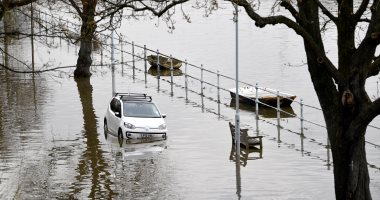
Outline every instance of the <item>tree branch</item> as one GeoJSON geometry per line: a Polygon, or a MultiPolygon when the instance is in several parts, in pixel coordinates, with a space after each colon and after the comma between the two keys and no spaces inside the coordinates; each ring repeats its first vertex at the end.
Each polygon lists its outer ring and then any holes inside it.
{"type": "Polygon", "coordinates": [[[347,136],[348,136],[348,139],[352,141],[364,136],[365,132],[363,131],[355,131],[357,130],[361,130],[368,126],[371,121],[380,114],[380,98],[378,98],[363,109],[361,111],[358,115],[352,122],[348,130],[350,130],[350,131],[347,136]]]}
{"type": "Polygon", "coordinates": [[[289,11],[296,20],[296,21],[304,23],[302,19],[299,17],[299,13],[298,12],[290,3],[290,1],[286,1],[282,0],[280,4],[283,7],[289,11]]]}
{"type": "Polygon", "coordinates": [[[331,77],[335,80],[336,83],[342,83],[343,79],[342,79],[340,74],[337,69],[327,57],[322,49],[320,49],[311,36],[306,30],[295,22],[284,16],[280,15],[278,16],[262,17],[254,11],[250,4],[245,0],[233,1],[235,0],[229,0],[244,8],[251,19],[255,21],[255,25],[261,28],[265,27],[266,25],[271,24],[269,25],[283,24],[287,26],[293,30],[305,40],[305,42],[309,44],[316,55],[317,55],[319,64],[323,64],[330,73],[331,77]]]}
{"type": "Polygon", "coordinates": [[[376,58],[373,63],[370,63],[372,64],[368,67],[368,71],[367,78],[369,78],[369,77],[378,75],[380,70],[380,58],[376,58]]]}
{"type": "Polygon", "coordinates": [[[77,12],[82,19],[82,17],[83,14],[79,7],[74,0],[69,0],[69,1],[73,7],[77,12]]]}
{"type": "Polygon", "coordinates": [[[368,0],[363,0],[359,8],[356,13],[355,12],[354,18],[356,22],[356,23],[360,21],[363,14],[367,9],[368,5],[370,1],[368,0]]]}
{"type": "Polygon", "coordinates": [[[58,67],[42,70],[29,71],[23,70],[24,71],[18,70],[16,70],[9,67],[0,63],[0,67],[1,67],[7,70],[15,73],[28,74],[39,74],[52,71],[56,71],[60,69],[74,68],[77,66],[66,66],[58,67]]]}
{"type": "Polygon", "coordinates": [[[324,14],[332,21],[336,24],[337,24],[337,22],[338,18],[333,15],[319,0],[314,0],[315,2],[321,10],[323,14],[324,14]]]}
{"type": "MultiPolygon", "coordinates": [[[[9,2],[8,6],[7,4],[8,9],[14,9],[12,8],[23,6],[29,4],[33,2],[35,2],[38,0],[16,0],[18,1],[13,1],[9,2]]],[[[4,3],[2,3],[3,5],[1,6],[4,6],[4,3]]]]}
{"type": "MultiPolygon", "coordinates": [[[[167,11],[171,8],[179,4],[185,3],[186,2],[190,0],[180,0],[176,1],[172,1],[169,5],[168,3],[162,10],[158,11],[156,9],[145,4],[141,1],[136,1],[143,5],[140,7],[136,6],[132,1],[126,3],[120,4],[116,4],[109,2],[110,3],[113,5],[113,8],[107,10],[112,10],[112,11],[107,13],[107,14],[102,16],[97,22],[99,22],[110,16],[114,15],[115,14],[121,10],[125,8],[129,8],[136,12],[149,11],[153,14],[159,17],[161,16],[167,11]]],[[[153,0],[154,2],[159,3],[164,3],[167,1],[165,0],[153,0]]]]}

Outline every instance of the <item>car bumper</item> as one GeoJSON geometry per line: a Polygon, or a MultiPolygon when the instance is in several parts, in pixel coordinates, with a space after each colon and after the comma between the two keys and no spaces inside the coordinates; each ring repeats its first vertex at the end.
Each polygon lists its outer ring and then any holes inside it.
{"type": "Polygon", "coordinates": [[[152,129],[147,130],[143,128],[138,128],[134,129],[128,129],[124,130],[124,133],[127,138],[139,139],[142,138],[166,138],[166,134],[167,130],[160,130],[156,129],[152,130],[152,129]]]}

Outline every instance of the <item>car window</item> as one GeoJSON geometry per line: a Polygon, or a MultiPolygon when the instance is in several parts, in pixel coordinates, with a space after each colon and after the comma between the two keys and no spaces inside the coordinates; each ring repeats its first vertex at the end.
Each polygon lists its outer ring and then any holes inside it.
{"type": "Polygon", "coordinates": [[[152,118],[157,118],[161,117],[159,112],[155,104],[146,102],[124,102],[123,105],[124,110],[123,115],[127,117],[133,117],[152,118]]]}
{"type": "Polygon", "coordinates": [[[111,100],[110,105],[111,110],[114,112],[116,111],[116,103],[118,100],[114,98],[114,99],[111,100]]]}
{"type": "Polygon", "coordinates": [[[121,113],[121,104],[119,100],[117,102],[116,100],[115,107],[115,112],[117,112],[121,113]]]}

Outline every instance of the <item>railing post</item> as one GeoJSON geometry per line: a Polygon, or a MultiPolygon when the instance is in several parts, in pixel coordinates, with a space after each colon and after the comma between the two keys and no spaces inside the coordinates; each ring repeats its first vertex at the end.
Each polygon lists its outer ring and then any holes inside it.
{"type": "Polygon", "coordinates": [[[171,82],[171,95],[172,97],[174,93],[173,92],[173,62],[172,55],[170,55],[170,68],[171,80],[170,84],[171,82]]]}
{"type": "MultiPolygon", "coordinates": [[[[61,48],[62,44],[62,32],[61,30],[59,36],[60,40],[59,38],[60,46],[61,48]]],[[[62,24],[61,23],[61,17],[59,17],[58,27],[59,25],[59,28],[62,24]]]]}
{"type": "Polygon", "coordinates": [[[188,64],[186,59],[185,62],[185,98],[187,102],[188,100],[188,77],[187,70],[187,66],[188,64]]]}
{"type": "Polygon", "coordinates": [[[133,70],[133,81],[135,78],[135,58],[134,47],[134,43],[132,40],[132,55],[133,59],[132,57],[133,68],[132,66],[133,70]]]}
{"type": "Polygon", "coordinates": [[[147,83],[147,51],[146,53],[147,49],[146,51],[146,45],[144,45],[144,72],[145,82],[145,86],[147,83]]]}
{"type": "Polygon", "coordinates": [[[258,135],[259,133],[259,122],[258,124],[259,118],[259,101],[258,94],[259,90],[258,85],[256,82],[255,89],[255,106],[256,122],[256,131],[258,135]]]}
{"type": "Polygon", "coordinates": [[[160,86],[160,64],[159,66],[160,61],[159,63],[160,59],[159,51],[157,48],[157,79],[158,83],[157,84],[158,88],[157,88],[159,92],[160,86]]]}
{"type": "Polygon", "coordinates": [[[220,116],[220,102],[221,104],[220,99],[220,73],[218,69],[217,74],[217,95],[218,111],[218,116],[220,116]]]}
{"type": "Polygon", "coordinates": [[[300,116],[301,130],[300,130],[302,137],[304,133],[303,134],[304,130],[304,126],[303,121],[304,123],[303,108],[303,99],[301,99],[300,102],[300,116]]]}
{"type": "Polygon", "coordinates": [[[203,69],[204,71],[203,66],[201,63],[201,102],[202,106],[201,104],[202,108],[202,112],[204,112],[204,101],[203,100],[204,96],[203,87],[203,69]]]}
{"type": "Polygon", "coordinates": [[[203,66],[201,63],[201,96],[203,96],[203,66]]]}
{"type": "Polygon", "coordinates": [[[121,56],[121,61],[122,73],[122,77],[124,74],[124,65],[123,50],[123,44],[121,36],[120,35],[119,40],[121,51],[120,50],[121,56]]]}
{"type": "Polygon", "coordinates": [[[277,110],[276,108],[277,112],[277,124],[279,128],[280,126],[280,97],[279,92],[278,90],[276,96],[277,94],[277,110]]]}
{"type": "MultiPolygon", "coordinates": [[[[68,50],[68,54],[70,51],[70,39],[68,38],[66,38],[68,50]]],[[[66,19],[66,27],[68,27],[68,23],[66,19]]],[[[41,30],[40,31],[42,34],[41,30]]],[[[102,46],[101,47],[102,49],[102,46]]]]}
{"type": "Polygon", "coordinates": [[[46,38],[48,35],[48,27],[47,14],[45,14],[45,30],[46,38]]]}
{"type": "Polygon", "coordinates": [[[331,146],[330,141],[327,135],[327,143],[326,147],[327,151],[327,169],[330,170],[331,163],[330,162],[330,154],[331,146]]]}
{"type": "MultiPolygon", "coordinates": [[[[100,60],[102,66],[103,64],[103,47],[101,47],[101,53],[100,51],[101,55],[101,62],[100,60]]],[[[74,45],[76,46],[75,43],[74,45]]]]}
{"type": "Polygon", "coordinates": [[[39,20],[39,32],[42,33],[41,31],[42,25],[41,12],[41,10],[39,10],[39,15],[38,13],[39,17],[38,16],[39,20]]]}

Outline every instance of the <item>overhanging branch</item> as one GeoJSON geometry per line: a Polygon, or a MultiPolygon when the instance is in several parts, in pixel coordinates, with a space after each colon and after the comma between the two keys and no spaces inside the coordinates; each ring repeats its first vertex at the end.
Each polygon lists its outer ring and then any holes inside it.
{"type": "Polygon", "coordinates": [[[324,14],[332,21],[336,24],[337,24],[338,18],[333,15],[319,0],[314,0],[315,2],[321,10],[323,14],[324,14]]]}
{"type": "Polygon", "coordinates": [[[368,126],[371,121],[380,114],[380,98],[378,98],[363,109],[361,111],[356,118],[352,122],[349,129],[347,130],[351,130],[347,135],[349,140],[354,140],[364,136],[365,132],[361,131],[357,131],[355,130],[360,130],[368,126]]]}
{"type": "Polygon", "coordinates": [[[368,72],[367,78],[369,77],[378,75],[380,70],[380,59],[379,57],[375,59],[374,62],[367,68],[369,69],[368,72]]]}
{"type": "Polygon", "coordinates": [[[77,12],[82,19],[82,14],[83,14],[79,7],[74,0],[69,0],[69,1],[73,7],[77,12]]]}
{"type": "Polygon", "coordinates": [[[288,18],[284,16],[280,15],[277,16],[263,17],[256,13],[249,3],[245,0],[229,0],[238,5],[243,7],[250,18],[255,21],[255,25],[261,28],[267,26],[265,25],[270,25],[283,24],[293,30],[304,39],[305,42],[309,44],[313,51],[318,57],[318,62],[322,65],[326,67],[330,74],[337,84],[344,83],[339,72],[326,55],[322,49],[320,49],[311,36],[305,29],[295,22],[288,18]]]}
{"type": "Polygon", "coordinates": [[[362,20],[361,19],[361,18],[365,11],[366,11],[370,1],[368,0],[363,0],[359,8],[356,13],[355,12],[354,18],[356,22],[356,23],[362,20]]]}

